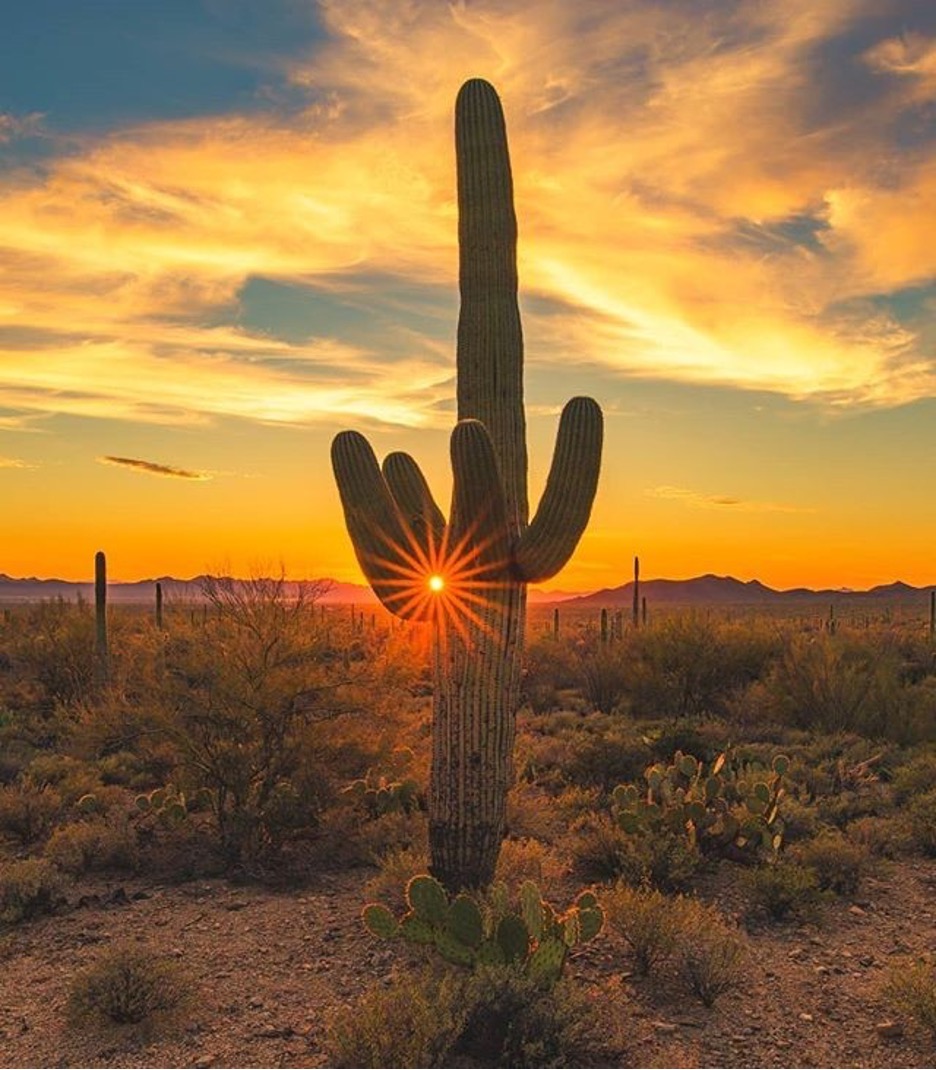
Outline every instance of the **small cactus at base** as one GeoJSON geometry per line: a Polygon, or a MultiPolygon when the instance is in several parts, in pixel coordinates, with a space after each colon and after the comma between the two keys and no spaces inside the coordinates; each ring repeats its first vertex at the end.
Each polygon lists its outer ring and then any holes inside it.
{"type": "Polygon", "coordinates": [[[547,987],[558,981],[569,950],[598,936],[605,918],[596,898],[591,892],[582,892],[569,909],[560,915],[543,899],[535,882],[525,881],[518,895],[518,909],[514,909],[505,886],[496,884],[484,901],[464,891],[450,900],[441,883],[427,874],[411,878],[406,890],[407,912],[398,920],[387,907],[377,903],[365,906],[362,917],[366,929],[381,939],[401,938],[410,943],[434,947],[441,957],[452,964],[474,967],[510,966],[547,987]]]}

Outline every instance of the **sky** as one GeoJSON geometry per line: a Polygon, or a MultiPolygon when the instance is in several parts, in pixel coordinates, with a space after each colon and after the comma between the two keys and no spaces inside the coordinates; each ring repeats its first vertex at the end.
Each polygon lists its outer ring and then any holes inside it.
{"type": "Polygon", "coordinates": [[[461,82],[480,75],[496,85],[507,115],[518,219],[531,497],[535,503],[548,470],[560,408],[571,395],[591,394],[605,411],[604,465],[590,524],[573,559],[548,586],[577,592],[625,583],[638,553],[643,578],[723,573],[780,587],[936,583],[936,3],[922,0],[328,0],[33,0],[4,11],[0,62],[0,573],[90,579],[96,549],[106,550],[111,580],[283,567],[289,575],[361,582],[331,475],[329,441],[345,427],[365,432],[379,455],[402,448],[417,457],[441,503],[449,496],[448,436],[453,426],[457,261],[452,105],[461,82]]]}

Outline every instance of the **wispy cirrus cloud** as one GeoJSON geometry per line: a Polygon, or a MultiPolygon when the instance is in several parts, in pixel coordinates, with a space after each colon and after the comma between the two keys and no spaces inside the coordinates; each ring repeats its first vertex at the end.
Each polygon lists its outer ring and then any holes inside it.
{"type": "Polygon", "coordinates": [[[909,144],[905,132],[931,93],[935,18],[907,0],[893,0],[894,13],[921,27],[900,38],[879,29],[872,0],[795,0],[772,6],[748,0],[707,7],[704,18],[690,2],[570,5],[559,0],[400,5],[386,0],[344,0],[319,5],[328,37],[305,56],[281,61],[280,76],[305,107],[136,125],[75,145],[40,169],[0,177],[0,405],[12,410],[179,423],[232,417],[288,423],[359,420],[414,426],[436,423],[451,386],[450,324],[413,325],[428,289],[455,286],[456,255],[450,127],[453,97],[464,77],[483,73],[499,86],[508,113],[521,233],[521,284],[540,304],[526,317],[531,356],[542,362],[586,361],[617,374],[765,390],[834,407],[894,405],[934,394],[936,378],[919,311],[936,275],[936,158],[924,133],[909,144]],[[255,278],[345,300],[359,337],[324,318],[299,340],[261,331],[245,319],[244,289],[255,278]],[[367,287],[375,276],[398,280],[407,294],[380,320],[380,292],[367,287]],[[833,46],[852,58],[835,66],[822,59],[833,46]],[[862,108],[848,105],[850,88],[860,92],[862,108]]]}
{"type": "Polygon", "coordinates": [[[99,463],[125,468],[156,476],[196,481],[206,481],[213,478],[212,473],[191,470],[162,464],[142,459],[106,455],[97,458],[99,463]]]}
{"type": "Polygon", "coordinates": [[[36,465],[18,458],[0,456],[0,469],[26,469],[38,467],[36,465]]]}
{"type": "Polygon", "coordinates": [[[645,490],[647,496],[668,501],[679,502],[692,509],[729,509],[736,512],[753,513],[803,513],[811,510],[789,504],[743,499],[732,496],[706,494],[686,488],[670,485],[662,485],[645,490]]]}

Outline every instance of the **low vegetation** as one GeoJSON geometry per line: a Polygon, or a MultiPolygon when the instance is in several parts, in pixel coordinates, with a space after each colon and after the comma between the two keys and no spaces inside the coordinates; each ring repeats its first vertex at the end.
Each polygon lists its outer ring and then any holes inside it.
{"type": "MultiPolygon", "coordinates": [[[[161,629],[140,609],[113,613],[107,681],[94,672],[94,615],[86,606],[55,603],[9,610],[0,621],[0,929],[10,934],[77,901],[84,882],[98,875],[166,884],[212,875],[278,886],[314,882],[323,870],[358,873],[363,921],[394,964],[394,979],[328,1014],[322,1041],[331,1065],[570,1065],[619,1056],[621,1018],[585,988],[569,964],[605,946],[647,1000],[683,1000],[705,1010],[749,982],[759,942],[854,905],[874,869],[936,854],[936,646],[920,627],[840,622],[832,635],[812,621],[719,619],[679,614],[602,637],[595,618],[565,619],[559,636],[546,618],[529,643],[507,830],[495,884],[486,895],[450,896],[427,874],[428,654],[421,631],[376,613],[322,607],[317,588],[289,598],[281,582],[210,583],[199,603],[167,605],[161,629]]],[[[184,965],[145,947],[105,944],[90,966],[65,979],[72,1023],[140,1024],[174,1018],[192,1002],[184,965]]],[[[881,991],[882,1000],[922,1030],[936,1030],[932,964],[899,962],[881,991]]]]}

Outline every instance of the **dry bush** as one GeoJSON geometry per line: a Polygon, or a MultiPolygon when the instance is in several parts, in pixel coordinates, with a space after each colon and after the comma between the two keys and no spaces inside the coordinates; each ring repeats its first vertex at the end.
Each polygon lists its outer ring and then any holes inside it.
{"type": "Polygon", "coordinates": [[[58,792],[46,784],[38,784],[24,776],[16,783],[0,787],[0,834],[14,838],[23,846],[28,846],[45,837],[53,826],[63,807],[63,801],[58,792]]]}
{"type": "Polygon", "coordinates": [[[929,856],[936,856],[936,788],[916,797],[909,804],[906,811],[909,832],[913,848],[929,856]]]}
{"type": "Polygon", "coordinates": [[[850,840],[866,848],[869,853],[875,856],[892,859],[912,852],[913,844],[912,835],[906,815],[901,813],[887,816],[867,816],[858,818],[847,825],[847,833],[850,840]]]}
{"type": "Polygon", "coordinates": [[[674,906],[679,928],[674,959],[679,978],[694,995],[707,1007],[712,1006],[719,996],[743,984],[745,963],[748,953],[747,942],[740,932],[726,923],[716,909],[691,899],[679,899],[674,906]]]}
{"type": "Polygon", "coordinates": [[[339,1009],[328,1022],[325,1046],[329,1065],[343,1067],[446,1067],[450,1066],[529,1067],[581,1065],[612,1065],[607,1054],[597,1050],[599,1034],[615,1032],[611,1021],[595,1024],[606,1008],[566,980],[547,990],[510,968],[487,968],[472,974],[423,970],[388,987],[371,989],[353,1006],[339,1009]]]}
{"type": "Polygon", "coordinates": [[[813,839],[796,845],[790,852],[790,858],[814,873],[820,890],[832,892],[837,895],[855,895],[869,863],[869,852],[864,846],[847,838],[840,832],[826,829],[813,839]]]}
{"type": "Polygon", "coordinates": [[[67,1012],[70,1022],[78,1026],[90,1023],[124,1025],[155,1024],[183,1010],[191,1001],[193,994],[191,982],[176,961],[164,958],[144,949],[132,947],[116,947],[107,951],[93,964],[75,977],[70,987],[67,1012]]]}
{"type": "Polygon", "coordinates": [[[511,885],[519,885],[525,880],[531,880],[540,885],[547,885],[560,880],[569,875],[571,864],[560,857],[555,850],[536,839],[530,838],[514,839],[506,839],[502,844],[497,864],[495,879],[511,885]]]}
{"type": "Polygon", "coordinates": [[[625,938],[632,950],[639,974],[647,975],[656,965],[669,960],[679,940],[679,911],[675,900],[654,889],[636,888],[619,882],[610,892],[602,896],[602,903],[610,925],[625,938]]]}
{"type": "Polygon", "coordinates": [[[379,871],[377,875],[369,880],[365,886],[365,893],[368,899],[378,900],[396,911],[406,910],[405,889],[410,879],[416,875],[428,872],[429,860],[425,842],[421,845],[388,850],[378,859],[379,871]]]}
{"type": "Polygon", "coordinates": [[[791,917],[805,920],[815,916],[823,899],[816,875],[812,870],[795,862],[782,860],[777,863],[758,867],[744,873],[744,884],[752,913],[764,912],[771,920],[780,921],[791,917]]]}
{"type": "Polygon", "coordinates": [[[0,922],[14,924],[53,911],[60,901],[64,885],[62,874],[53,863],[46,859],[30,858],[0,866],[0,922]]]}
{"type": "Polygon", "coordinates": [[[936,966],[931,962],[922,960],[911,963],[901,962],[893,966],[884,986],[883,995],[901,1012],[909,1016],[936,1038],[936,966]]]}
{"type": "Polygon", "coordinates": [[[43,855],[66,873],[76,875],[92,870],[135,870],[139,862],[139,853],[136,833],[125,817],[108,819],[96,818],[59,827],[55,830],[44,848],[43,855]]]}

